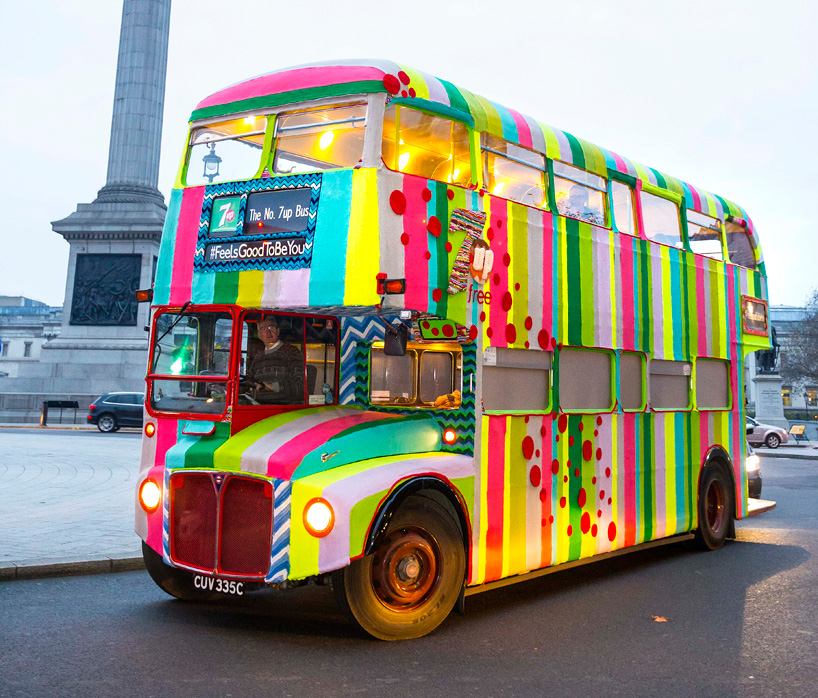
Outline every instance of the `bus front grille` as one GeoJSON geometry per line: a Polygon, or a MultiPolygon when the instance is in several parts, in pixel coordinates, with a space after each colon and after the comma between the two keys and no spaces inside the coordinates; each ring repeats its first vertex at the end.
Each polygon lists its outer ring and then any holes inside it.
{"type": "Polygon", "coordinates": [[[271,482],[224,473],[200,473],[178,472],[170,476],[170,556],[173,562],[185,567],[232,576],[261,577],[267,573],[270,562],[273,514],[273,490],[271,482]]]}

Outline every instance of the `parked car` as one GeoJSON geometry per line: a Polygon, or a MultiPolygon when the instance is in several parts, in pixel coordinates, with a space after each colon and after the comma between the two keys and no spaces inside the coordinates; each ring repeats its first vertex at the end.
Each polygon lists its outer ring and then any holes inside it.
{"type": "Polygon", "coordinates": [[[760,459],[748,441],[747,450],[747,455],[745,465],[748,483],[748,496],[752,498],[760,498],[762,487],[762,479],[760,473],[760,459]]]}
{"type": "Polygon", "coordinates": [[[144,393],[132,392],[113,392],[101,395],[89,407],[89,412],[87,419],[89,424],[95,424],[101,432],[115,432],[121,427],[142,427],[143,417],[144,393]]]}
{"type": "Polygon", "coordinates": [[[762,424],[752,418],[747,417],[747,439],[750,444],[756,446],[766,446],[772,449],[778,448],[779,445],[788,441],[788,436],[787,431],[777,426],[762,424]]]}

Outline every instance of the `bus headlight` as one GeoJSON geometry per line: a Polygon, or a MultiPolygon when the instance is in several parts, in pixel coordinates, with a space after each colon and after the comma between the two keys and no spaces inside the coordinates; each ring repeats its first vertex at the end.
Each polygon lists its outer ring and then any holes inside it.
{"type": "Polygon", "coordinates": [[[151,479],[146,479],[139,488],[139,498],[140,504],[145,511],[149,513],[155,512],[161,502],[162,496],[161,489],[157,483],[151,479]]]}
{"type": "Polygon", "coordinates": [[[325,500],[321,498],[316,498],[309,501],[304,510],[304,524],[308,532],[315,537],[324,537],[331,531],[334,525],[334,513],[330,504],[325,500]]]}
{"type": "Polygon", "coordinates": [[[752,454],[746,458],[745,464],[745,468],[747,473],[758,472],[760,469],[760,459],[758,455],[752,454]]]}

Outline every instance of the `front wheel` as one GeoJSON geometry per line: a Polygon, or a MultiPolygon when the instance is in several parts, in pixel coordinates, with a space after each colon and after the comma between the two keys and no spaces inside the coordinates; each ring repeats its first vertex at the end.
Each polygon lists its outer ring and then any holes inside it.
{"type": "Polygon", "coordinates": [[[775,433],[771,433],[766,437],[765,442],[766,446],[771,449],[775,449],[779,447],[781,440],[779,436],[775,433]]]}
{"type": "Polygon", "coordinates": [[[99,417],[97,425],[99,430],[104,433],[110,433],[116,431],[118,428],[117,419],[111,414],[104,414],[99,417]]]}
{"type": "Polygon", "coordinates": [[[339,605],[361,628],[374,637],[385,640],[399,640],[420,637],[434,630],[450,613],[464,584],[466,557],[459,525],[441,505],[424,497],[412,496],[405,501],[394,515],[383,535],[379,538],[372,553],[354,561],[347,567],[333,573],[333,587],[339,605]]]}
{"type": "Polygon", "coordinates": [[[702,473],[699,489],[698,506],[699,526],[696,532],[696,541],[699,547],[706,550],[715,550],[722,547],[730,530],[734,512],[732,489],[730,479],[721,465],[716,463],[709,463],[702,473]]]}

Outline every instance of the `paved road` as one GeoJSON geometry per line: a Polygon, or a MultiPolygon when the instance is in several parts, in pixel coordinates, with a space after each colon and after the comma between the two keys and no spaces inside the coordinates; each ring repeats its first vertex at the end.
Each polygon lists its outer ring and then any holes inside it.
{"type": "Polygon", "coordinates": [[[330,590],[313,586],[286,592],[263,592],[221,605],[194,605],[170,600],[142,572],[0,583],[0,696],[231,696],[240,697],[386,695],[392,698],[427,696],[534,696],[759,697],[768,696],[815,697],[818,671],[818,463],[772,458],[763,462],[764,496],[779,501],[777,510],[739,524],[739,540],[714,553],[693,553],[680,546],[670,546],[598,563],[468,599],[466,617],[453,615],[431,636],[407,643],[383,643],[360,636],[336,611],[330,590]],[[667,617],[667,623],[654,622],[653,615],[667,617]]]}
{"type": "Polygon", "coordinates": [[[107,434],[85,431],[55,431],[0,428],[0,520],[2,527],[0,538],[0,562],[31,562],[52,559],[86,560],[101,556],[124,557],[141,555],[139,541],[133,530],[133,497],[141,449],[141,432],[107,434]]]}

